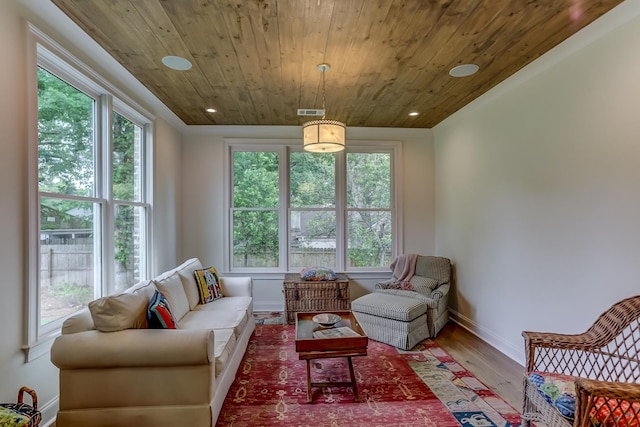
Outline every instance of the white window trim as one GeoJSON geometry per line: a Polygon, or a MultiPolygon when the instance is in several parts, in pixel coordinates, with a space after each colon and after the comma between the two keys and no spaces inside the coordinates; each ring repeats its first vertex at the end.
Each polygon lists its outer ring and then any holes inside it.
{"type": "MultiPolygon", "coordinates": [[[[223,182],[225,194],[223,202],[224,210],[223,226],[226,231],[224,235],[224,255],[223,259],[225,270],[231,274],[253,274],[283,273],[300,269],[289,270],[287,263],[289,248],[280,251],[280,268],[233,268],[231,252],[232,233],[230,216],[233,196],[231,185],[233,151],[274,151],[279,153],[280,181],[288,186],[288,151],[303,151],[301,139],[224,138],[223,182]]],[[[337,153],[336,187],[343,186],[346,179],[346,162],[344,158],[351,148],[357,147],[357,153],[388,151],[392,154],[391,175],[391,210],[393,230],[392,258],[401,253],[403,245],[403,220],[402,174],[397,172],[402,171],[402,142],[394,140],[348,140],[346,150],[337,153]]],[[[339,270],[349,273],[388,272],[388,267],[346,268],[346,244],[340,244],[335,246],[339,270]]],[[[280,240],[288,243],[288,231],[290,210],[288,207],[289,187],[280,192],[280,240]]],[[[346,194],[339,190],[336,202],[338,214],[346,215],[346,194]]],[[[345,242],[343,227],[339,227],[336,236],[337,241],[345,242]]]]}
{"type": "MultiPolygon", "coordinates": [[[[27,265],[25,266],[28,282],[24,289],[24,305],[25,327],[23,351],[27,363],[49,353],[53,341],[61,332],[62,319],[56,321],[44,328],[40,327],[39,312],[39,226],[38,151],[38,103],[37,70],[40,65],[64,77],[65,81],[72,84],[80,90],[95,97],[97,103],[107,103],[112,110],[116,111],[143,128],[144,166],[147,175],[143,187],[145,203],[128,203],[134,205],[147,207],[148,211],[145,236],[147,248],[152,248],[152,185],[153,179],[152,160],[152,145],[154,116],[113,85],[83,63],[34,25],[28,22],[27,49],[27,91],[28,121],[27,138],[28,142],[27,155],[27,213],[28,242],[25,246],[27,265]]],[[[147,272],[151,272],[151,253],[147,253],[147,257],[142,262],[147,272]]],[[[109,159],[97,158],[97,164],[99,168],[109,167],[109,159]]],[[[111,128],[103,123],[98,123],[96,127],[102,132],[109,133],[111,128]]],[[[108,186],[108,194],[110,198],[111,182],[96,182],[96,185],[108,186]]],[[[83,200],[106,203],[104,198],[83,198],[83,200]]],[[[98,180],[104,179],[104,174],[97,170],[96,175],[98,180]]],[[[107,206],[103,211],[107,215],[111,215],[111,208],[107,206]]],[[[96,120],[100,122],[105,119],[97,115],[96,120]]],[[[106,283],[104,276],[100,283],[106,283]]]]}

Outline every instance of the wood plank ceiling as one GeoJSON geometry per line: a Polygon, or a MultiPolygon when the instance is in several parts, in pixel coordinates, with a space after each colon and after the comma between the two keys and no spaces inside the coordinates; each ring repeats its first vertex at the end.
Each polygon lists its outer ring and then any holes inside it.
{"type": "Polygon", "coordinates": [[[349,126],[384,127],[432,127],[622,2],[617,0],[93,0],[51,0],[188,125],[299,125],[313,118],[297,116],[297,108],[322,108],[322,73],[317,70],[318,63],[329,63],[332,67],[326,74],[326,118],[343,121],[349,126]],[[170,70],[161,63],[162,58],[168,55],[182,56],[194,65],[189,71],[170,70]],[[476,63],[481,69],[471,77],[452,78],[448,73],[452,67],[466,63],[476,63]],[[216,108],[217,113],[206,113],[206,107],[216,108]],[[420,112],[417,117],[407,116],[410,111],[420,112]]]}

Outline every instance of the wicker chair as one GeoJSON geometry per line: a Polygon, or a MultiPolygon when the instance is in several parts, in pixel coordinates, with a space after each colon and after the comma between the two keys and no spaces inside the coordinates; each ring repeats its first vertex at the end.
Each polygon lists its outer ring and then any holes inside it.
{"type": "Polygon", "coordinates": [[[636,427],[640,425],[640,295],[620,301],[604,312],[586,332],[579,334],[565,334],[530,332],[526,331],[522,333],[524,337],[527,373],[540,372],[567,375],[574,378],[576,397],[575,418],[573,422],[565,417],[543,397],[537,386],[525,374],[524,387],[523,425],[529,426],[531,421],[539,421],[550,427],[562,426],[593,427],[613,426],[636,427]]]}

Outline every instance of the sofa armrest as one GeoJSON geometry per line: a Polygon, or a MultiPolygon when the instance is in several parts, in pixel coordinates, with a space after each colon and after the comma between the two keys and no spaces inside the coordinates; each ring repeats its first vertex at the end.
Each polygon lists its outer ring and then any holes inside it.
{"type": "Polygon", "coordinates": [[[61,369],[111,368],[118,367],[148,367],[205,365],[214,361],[215,355],[214,331],[205,329],[189,330],[128,329],[116,332],[101,332],[96,330],[63,335],[56,338],[51,349],[51,360],[54,365],[61,369]]]}
{"type": "Polygon", "coordinates": [[[252,281],[251,277],[221,277],[220,280],[223,294],[228,297],[245,296],[252,297],[252,281]]]}

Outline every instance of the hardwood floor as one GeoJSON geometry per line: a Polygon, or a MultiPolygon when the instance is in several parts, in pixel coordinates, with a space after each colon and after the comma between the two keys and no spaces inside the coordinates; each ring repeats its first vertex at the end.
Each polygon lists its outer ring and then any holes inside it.
{"type": "Polygon", "coordinates": [[[450,321],[439,333],[434,340],[454,358],[481,381],[511,405],[519,411],[522,411],[523,391],[523,379],[524,367],[519,364],[456,323],[450,321]]]}

